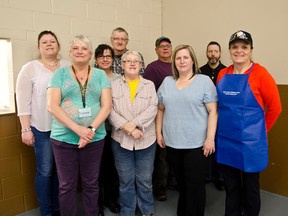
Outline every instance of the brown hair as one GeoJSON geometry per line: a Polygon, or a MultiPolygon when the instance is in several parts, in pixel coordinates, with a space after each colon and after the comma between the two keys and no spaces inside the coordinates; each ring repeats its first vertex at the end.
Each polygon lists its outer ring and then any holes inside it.
{"type": "Polygon", "coordinates": [[[41,32],[40,32],[38,36],[38,46],[39,48],[41,38],[45,35],[51,35],[55,38],[59,48],[60,50],[60,44],[56,35],[51,31],[45,30],[41,32]]]}
{"type": "Polygon", "coordinates": [[[175,61],[176,55],[178,51],[185,49],[187,49],[194,63],[193,64],[193,69],[192,67],[193,73],[193,74],[191,78],[196,74],[200,73],[200,72],[197,59],[194,51],[192,47],[188,45],[179,45],[173,50],[172,57],[172,74],[174,79],[177,80],[179,77],[179,73],[177,67],[176,69],[175,61]]]}

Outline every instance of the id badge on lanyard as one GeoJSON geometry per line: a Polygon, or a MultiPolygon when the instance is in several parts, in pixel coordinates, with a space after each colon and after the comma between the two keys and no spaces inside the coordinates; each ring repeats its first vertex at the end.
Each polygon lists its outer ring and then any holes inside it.
{"type": "Polygon", "coordinates": [[[92,116],[91,107],[86,107],[86,92],[88,81],[90,70],[90,64],[88,67],[88,75],[86,80],[84,86],[82,86],[76,75],[76,72],[73,66],[72,65],[72,69],[75,74],[75,76],[80,88],[81,96],[82,100],[83,108],[79,108],[78,111],[80,119],[81,118],[88,117],[92,116]]]}
{"type": "Polygon", "coordinates": [[[81,118],[88,117],[92,116],[91,109],[91,107],[86,107],[88,108],[81,108],[77,111],[79,111],[79,117],[81,118]]]}

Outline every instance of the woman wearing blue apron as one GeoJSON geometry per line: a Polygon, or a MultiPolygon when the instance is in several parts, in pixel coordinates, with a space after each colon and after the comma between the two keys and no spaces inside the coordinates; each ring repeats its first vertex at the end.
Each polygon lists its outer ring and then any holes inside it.
{"type": "Polygon", "coordinates": [[[253,48],[253,43],[251,35],[247,32],[243,31],[238,31],[231,36],[229,43],[229,48],[230,54],[233,64],[229,67],[221,70],[217,80],[218,106],[219,115],[216,142],[216,160],[221,166],[224,177],[226,189],[225,216],[255,216],[259,215],[260,209],[260,198],[259,173],[267,167],[268,163],[268,153],[267,132],[275,122],[281,112],[281,106],[280,99],[276,83],[272,77],[265,68],[256,63],[251,60],[253,48]]]}

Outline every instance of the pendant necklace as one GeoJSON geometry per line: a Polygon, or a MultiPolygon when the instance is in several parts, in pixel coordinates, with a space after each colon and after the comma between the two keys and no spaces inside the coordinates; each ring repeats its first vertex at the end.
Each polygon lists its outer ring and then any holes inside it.
{"type": "MultiPolygon", "coordinates": [[[[79,84],[79,80],[75,69],[73,65],[72,64],[72,69],[75,75],[77,81],[79,84]]],[[[88,79],[90,71],[90,65],[88,66],[87,75],[87,80],[85,81],[88,81],[88,79]]],[[[83,77],[79,77],[81,81],[85,78],[83,77]]]]}
{"type": "Polygon", "coordinates": [[[58,58],[56,62],[57,63],[52,64],[46,63],[42,58],[41,60],[44,64],[45,65],[50,67],[54,67],[58,66],[59,63],[58,58]]]}

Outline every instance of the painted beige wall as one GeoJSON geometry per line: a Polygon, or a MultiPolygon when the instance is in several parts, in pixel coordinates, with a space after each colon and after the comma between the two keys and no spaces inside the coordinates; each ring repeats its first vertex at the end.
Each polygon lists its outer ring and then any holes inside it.
{"type": "Polygon", "coordinates": [[[230,65],[227,43],[231,34],[240,29],[246,30],[252,34],[254,41],[254,60],[267,68],[279,84],[288,84],[286,53],[288,46],[286,42],[286,35],[288,35],[288,27],[286,23],[288,16],[286,12],[288,5],[285,0],[278,0],[276,4],[268,0],[242,0],[241,2],[233,0],[199,1],[183,0],[177,1],[165,0],[142,0],[24,0],[0,0],[0,37],[11,38],[13,43],[13,57],[14,79],[15,80],[22,65],[37,56],[36,42],[38,33],[45,29],[55,31],[61,42],[62,48],[61,53],[63,58],[68,59],[68,42],[74,34],[86,34],[91,40],[94,48],[101,43],[108,43],[112,28],[123,26],[129,32],[130,38],[128,48],[140,51],[143,55],[147,64],[156,58],[154,50],[154,40],[163,33],[171,38],[174,46],[181,43],[186,43],[192,45],[198,57],[200,66],[206,62],[205,50],[208,42],[212,40],[218,41],[222,46],[223,51],[222,58],[223,63],[230,65]]]}
{"type": "Polygon", "coordinates": [[[288,160],[286,155],[287,143],[286,135],[287,127],[287,92],[288,77],[287,73],[288,69],[287,56],[288,45],[287,41],[288,29],[287,21],[288,19],[288,4],[286,0],[268,1],[270,0],[244,0],[240,1],[230,0],[211,0],[201,1],[181,0],[177,1],[167,0],[162,0],[163,28],[164,35],[170,36],[174,47],[179,44],[189,44],[194,48],[200,65],[205,64],[207,60],[205,54],[207,44],[212,40],[218,41],[222,46],[222,61],[227,65],[231,64],[228,51],[228,42],[231,34],[240,29],[245,30],[251,33],[254,40],[254,50],[253,59],[266,67],[275,79],[278,85],[282,103],[283,111],[278,120],[268,135],[269,141],[269,164],[266,170],[261,173],[261,185],[262,189],[285,196],[288,194],[287,185],[288,180],[287,169],[288,160]]]}
{"type": "Polygon", "coordinates": [[[184,43],[191,45],[195,50],[200,65],[206,64],[206,58],[205,53],[207,44],[212,40],[218,41],[222,46],[223,53],[222,60],[227,65],[231,64],[228,52],[228,42],[231,34],[240,29],[245,30],[251,33],[254,40],[254,51],[253,58],[255,62],[258,62],[268,69],[275,79],[278,84],[288,84],[288,65],[287,56],[288,44],[287,42],[288,28],[287,22],[288,16],[287,10],[288,6],[287,0],[279,0],[275,1],[265,0],[244,0],[240,1],[232,0],[211,0],[201,1],[181,0],[177,1],[169,0],[163,0],[163,28],[164,34],[170,37],[173,42],[173,46],[184,43]]]}
{"type": "Polygon", "coordinates": [[[61,54],[63,58],[69,59],[68,52],[68,47],[70,39],[77,34],[84,34],[91,40],[94,49],[101,43],[110,43],[109,39],[111,34],[112,29],[120,26],[125,28],[128,31],[130,40],[128,46],[129,49],[140,51],[144,57],[146,64],[155,59],[154,42],[157,37],[161,36],[161,0],[145,0],[144,4],[142,0],[45,0],[0,0],[0,38],[11,38],[13,45],[13,59],[14,81],[15,81],[19,71],[24,63],[32,59],[37,58],[37,35],[43,30],[50,30],[56,33],[60,40],[61,46],[61,54]]]}

